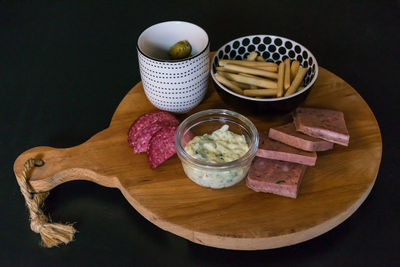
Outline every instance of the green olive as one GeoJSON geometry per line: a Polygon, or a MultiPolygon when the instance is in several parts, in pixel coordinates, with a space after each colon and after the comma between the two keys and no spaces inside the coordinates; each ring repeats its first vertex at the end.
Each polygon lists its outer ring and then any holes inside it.
{"type": "Polygon", "coordinates": [[[192,48],[190,44],[187,40],[182,40],[184,41],[180,41],[175,44],[170,48],[169,53],[170,59],[174,59],[172,60],[178,59],[182,59],[187,57],[190,56],[190,55],[192,48]]]}

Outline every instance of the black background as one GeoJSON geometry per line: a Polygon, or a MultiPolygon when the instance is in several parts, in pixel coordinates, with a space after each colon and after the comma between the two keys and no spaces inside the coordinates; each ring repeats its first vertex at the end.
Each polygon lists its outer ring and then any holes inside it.
{"type": "Polygon", "coordinates": [[[13,265],[72,265],[76,266],[107,265],[209,265],[332,266],[354,265],[373,266],[395,265],[399,263],[399,164],[399,66],[400,1],[160,1],[154,1],[88,1],[0,2],[0,134],[1,177],[0,184],[0,264],[4,266],[13,265]],[[35,146],[71,147],[82,143],[96,133],[107,127],[114,111],[124,96],[140,79],[135,44],[141,31],[153,24],[168,20],[183,20],[198,24],[208,32],[212,50],[216,50],[230,39],[252,34],[270,34],[283,36],[297,41],[312,51],[321,65],[345,80],[356,89],[371,107],[381,128],[383,143],[383,158],[375,185],[367,199],[349,219],[329,232],[307,242],[279,249],[259,251],[233,251],[201,246],[159,229],[136,212],[117,189],[105,188],[89,182],[79,181],[64,184],[52,190],[46,202],[46,210],[56,222],[75,222],[79,231],[74,242],[58,248],[46,249],[39,246],[39,236],[30,231],[27,212],[13,173],[13,162],[20,153],[35,146]]]}

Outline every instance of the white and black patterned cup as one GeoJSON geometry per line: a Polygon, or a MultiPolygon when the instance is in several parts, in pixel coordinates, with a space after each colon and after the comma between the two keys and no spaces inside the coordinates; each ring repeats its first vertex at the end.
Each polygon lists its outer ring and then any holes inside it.
{"type": "Polygon", "coordinates": [[[209,41],[207,33],[200,27],[191,23],[179,21],[167,21],[151,26],[141,33],[138,39],[137,46],[140,73],[145,93],[150,102],[156,107],[161,110],[178,113],[186,113],[198,105],[203,99],[207,91],[210,66],[209,57],[209,41]],[[176,60],[170,60],[168,57],[168,52],[171,46],[182,40],[188,40],[192,47],[191,55],[187,58],[176,60]]]}

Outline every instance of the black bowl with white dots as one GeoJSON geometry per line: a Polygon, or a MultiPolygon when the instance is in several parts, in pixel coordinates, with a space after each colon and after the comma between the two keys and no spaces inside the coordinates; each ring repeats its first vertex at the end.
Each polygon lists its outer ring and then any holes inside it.
{"type": "Polygon", "coordinates": [[[265,111],[288,112],[292,111],[302,103],[308,95],[318,76],[318,64],[313,54],[306,48],[302,45],[292,40],[282,37],[270,35],[252,35],[235,39],[227,43],[217,50],[212,60],[211,76],[216,89],[223,101],[229,105],[240,110],[253,113],[260,113],[265,111]],[[265,61],[279,63],[288,58],[299,61],[302,66],[308,68],[304,81],[305,88],[289,96],[277,98],[257,98],[245,96],[234,92],[224,86],[215,79],[216,68],[220,59],[232,59],[241,60],[246,59],[249,54],[255,50],[259,55],[263,57],[265,61]]]}

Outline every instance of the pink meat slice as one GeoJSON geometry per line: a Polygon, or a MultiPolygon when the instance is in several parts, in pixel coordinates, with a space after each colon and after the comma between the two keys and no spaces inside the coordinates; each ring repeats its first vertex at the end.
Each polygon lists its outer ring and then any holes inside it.
{"type": "Polygon", "coordinates": [[[152,124],[145,128],[140,131],[134,143],[133,147],[136,154],[143,152],[147,152],[149,147],[149,143],[153,135],[161,129],[168,126],[177,126],[179,122],[175,121],[160,121],[152,124]]]}
{"type": "Polygon", "coordinates": [[[265,192],[292,198],[297,198],[299,188],[306,169],[306,166],[299,164],[256,157],[253,161],[246,180],[246,185],[251,189],[257,192],[265,192]]]}
{"type": "Polygon", "coordinates": [[[334,110],[311,108],[297,108],[293,115],[296,130],[313,137],[320,138],[324,140],[346,146],[348,146],[350,136],[346,127],[344,116],[343,112],[338,111],[334,110]]]}
{"type": "Polygon", "coordinates": [[[316,162],[317,156],[316,152],[310,152],[301,150],[294,147],[289,146],[283,143],[269,139],[266,133],[260,133],[260,140],[258,149],[256,153],[256,156],[265,158],[269,159],[285,161],[290,162],[297,163],[310,166],[314,166],[316,162]]]}
{"type": "Polygon", "coordinates": [[[283,143],[293,147],[307,151],[324,151],[332,149],[334,145],[333,143],[317,138],[309,136],[297,131],[294,123],[290,123],[276,127],[269,128],[269,138],[283,143]]]}
{"type": "Polygon", "coordinates": [[[138,136],[142,130],[154,123],[160,121],[168,121],[172,122],[179,123],[177,119],[171,114],[166,112],[158,112],[148,113],[141,116],[134,121],[131,126],[128,133],[128,142],[130,147],[134,147],[134,144],[138,136]]]}
{"type": "Polygon", "coordinates": [[[150,141],[149,146],[148,153],[148,158],[151,168],[155,168],[157,167],[171,157],[176,153],[176,148],[174,139],[176,130],[177,130],[178,126],[168,126],[162,128],[154,134],[150,141]]]}

